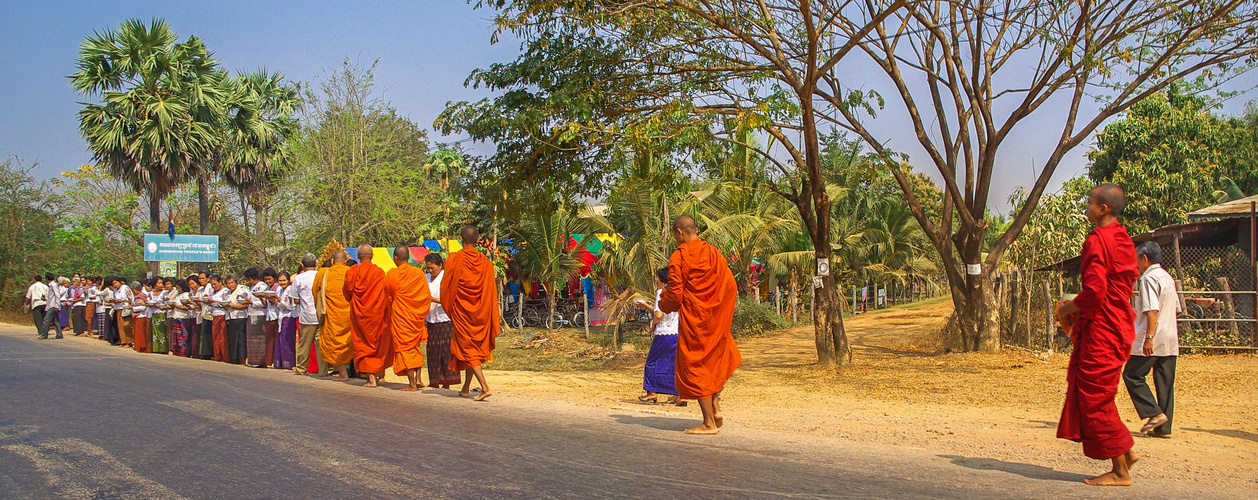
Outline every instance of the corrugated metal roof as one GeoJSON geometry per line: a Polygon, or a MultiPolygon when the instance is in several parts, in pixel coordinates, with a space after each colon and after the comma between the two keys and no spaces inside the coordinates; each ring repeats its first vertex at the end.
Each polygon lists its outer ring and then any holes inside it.
{"type": "Polygon", "coordinates": [[[1249,217],[1251,208],[1251,203],[1258,203],[1258,195],[1247,197],[1203,208],[1189,213],[1187,217],[1191,220],[1198,220],[1210,218],[1226,218],[1249,217]]]}

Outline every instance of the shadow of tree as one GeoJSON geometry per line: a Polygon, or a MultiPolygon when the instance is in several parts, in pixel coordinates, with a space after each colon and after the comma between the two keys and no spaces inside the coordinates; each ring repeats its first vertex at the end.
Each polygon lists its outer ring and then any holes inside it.
{"type": "Polygon", "coordinates": [[[1254,442],[1258,442],[1258,434],[1234,429],[1226,429],[1216,430],[1192,428],[1184,428],[1185,431],[1190,431],[1208,433],[1226,437],[1246,440],[1254,442]]]}
{"type": "Polygon", "coordinates": [[[1009,462],[986,458],[975,458],[952,455],[936,455],[941,458],[947,459],[956,465],[977,470],[997,470],[1014,474],[1033,479],[1046,480],[1053,480],[1071,482],[1080,482],[1090,477],[1085,475],[1060,471],[1047,467],[1023,463],[1009,462]]]}

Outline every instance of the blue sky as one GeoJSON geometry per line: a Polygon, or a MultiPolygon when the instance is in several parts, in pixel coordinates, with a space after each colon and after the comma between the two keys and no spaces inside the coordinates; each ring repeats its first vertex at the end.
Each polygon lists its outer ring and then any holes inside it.
{"type": "MultiPolygon", "coordinates": [[[[379,57],[376,82],[396,108],[427,129],[448,101],[479,99],[489,94],[465,88],[462,83],[473,69],[512,59],[519,53],[518,43],[506,36],[500,44],[490,45],[492,11],[476,11],[463,0],[373,1],[244,2],[233,0],[210,2],[131,1],[107,2],[56,2],[0,0],[0,156],[16,155],[27,165],[38,161],[37,177],[50,178],[90,160],[74,118],[82,98],[72,91],[66,76],[73,73],[78,44],[90,32],[114,27],[127,18],[165,18],[182,37],[194,34],[202,39],[228,69],[247,70],[262,67],[283,72],[290,80],[311,81],[349,56],[366,64],[379,57]]],[[[1041,164],[1053,149],[1065,108],[1061,103],[1017,128],[997,158],[1005,165],[993,181],[992,206],[1006,211],[1005,199],[1016,185],[1029,186],[1033,181],[1032,159],[1041,164]],[[1039,125],[1056,121],[1056,126],[1041,130],[1039,125]]],[[[870,127],[889,139],[891,148],[907,152],[921,171],[934,173],[916,142],[906,115],[889,110],[870,127]]],[[[1087,144],[1068,153],[1053,178],[1053,187],[1085,170],[1087,144]]],[[[886,84],[866,61],[845,63],[839,68],[856,75],[870,75],[866,88],[879,88],[886,84]]],[[[1222,113],[1239,114],[1258,93],[1250,92],[1225,103],[1222,113]]],[[[1246,90],[1258,83],[1258,71],[1228,85],[1228,90],[1246,90]]],[[[492,153],[492,146],[470,146],[478,154],[492,153]]],[[[451,141],[459,138],[430,135],[433,141],[451,141]]]]}

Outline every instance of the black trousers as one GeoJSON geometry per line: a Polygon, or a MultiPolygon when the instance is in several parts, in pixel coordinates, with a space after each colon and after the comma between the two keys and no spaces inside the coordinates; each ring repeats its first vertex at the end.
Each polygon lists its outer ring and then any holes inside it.
{"type": "Polygon", "coordinates": [[[1124,369],[1123,377],[1126,388],[1140,417],[1146,419],[1162,414],[1166,414],[1167,422],[1153,430],[1162,435],[1171,435],[1174,402],[1173,391],[1175,368],[1177,356],[1131,356],[1124,369]],[[1156,394],[1156,400],[1146,381],[1146,377],[1152,370],[1156,394]]]}
{"type": "Polygon", "coordinates": [[[86,308],[85,306],[74,306],[71,310],[71,320],[73,331],[76,335],[81,334],[86,332],[88,328],[88,319],[85,314],[86,308]]]}
{"type": "Polygon", "coordinates": [[[246,335],[248,319],[226,319],[226,331],[228,350],[229,363],[234,364],[238,364],[247,358],[247,350],[246,335]]]}
{"type": "Polygon", "coordinates": [[[46,338],[46,333],[44,323],[46,307],[41,305],[30,309],[30,311],[37,334],[42,338],[46,338]]]}
{"type": "Polygon", "coordinates": [[[194,350],[194,357],[199,357],[200,359],[209,360],[213,358],[213,331],[211,319],[203,319],[200,326],[199,347],[194,350]]]}

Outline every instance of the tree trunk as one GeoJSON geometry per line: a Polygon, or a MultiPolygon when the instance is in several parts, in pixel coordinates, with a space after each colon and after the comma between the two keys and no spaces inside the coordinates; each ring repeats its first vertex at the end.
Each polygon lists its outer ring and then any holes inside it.
{"type": "MultiPolygon", "coordinates": [[[[160,206],[161,198],[157,195],[156,191],[150,190],[149,192],[150,198],[149,202],[150,222],[150,234],[159,234],[163,232],[161,226],[160,206]]],[[[158,275],[160,268],[160,261],[148,261],[147,265],[149,276],[154,277],[158,275]]]]}
{"type": "Polygon", "coordinates": [[[965,350],[987,353],[994,353],[1000,351],[999,310],[994,306],[996,300],[991,271],[984,268],[980,276],[967,276],[966,286],[959,290],[953,285],[953,296],[954,306],[959,316],[959,325],[965,350]]]}
{"type": "Polygon", "coordinates": [[[799,284],[798,283],[797,270],[792,265],[790,278],[789,299],[789,313],[792,323],[798,323],[798,296],[797,296],[799,284]]]}
{"type": "MultiPolygon", "coordinates": [[[[197,188],[198,206],[198,220],[199,234],[204,235],[209,234],[209,211],[208,186],[208,179],[206,175],[200,175],[197,180],[198,184],[197,188]]],[[[209,263],[205,262],[201,262],[197,264],[197,272],[208,272],[209,263]]]]}

